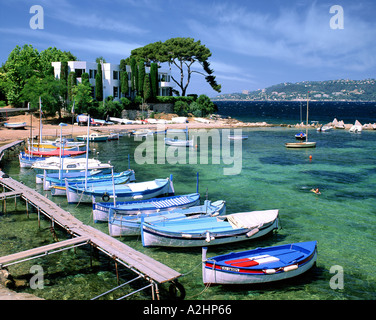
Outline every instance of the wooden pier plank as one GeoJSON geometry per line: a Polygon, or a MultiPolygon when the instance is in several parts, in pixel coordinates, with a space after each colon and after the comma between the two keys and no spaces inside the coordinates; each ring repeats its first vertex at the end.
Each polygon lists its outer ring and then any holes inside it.
{"type": "Polygon", "coordinates": [[[39,247],[12,254],[6,256],[0,257],[0,265],[4,265],[15,261],[20,260],[34,256],[35,256],[54,250],[69,246],[71,246],[90,241],[90,238],[86,237],[77,237],[75,238],[61,241],[51,244],[39,247]]]}
{"type": "Polygon", "coordinates": [[[0,193],[0,200],[3,200],[7,198],[13,198],[21,195],[22,193],[23,192],[14,191],[10,191],[12,192],[8,192],[0,193]]]}

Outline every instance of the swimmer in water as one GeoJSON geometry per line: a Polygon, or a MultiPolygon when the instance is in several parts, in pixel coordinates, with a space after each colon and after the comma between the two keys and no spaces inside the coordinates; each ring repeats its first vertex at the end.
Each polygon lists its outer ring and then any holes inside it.
{"type": "Polygon", "coordinates": [[[315,188],[317,189],[311,189],[311,191],[317,194],[321,194],[321,191],[320,193],[319,188],[315,188]]]}

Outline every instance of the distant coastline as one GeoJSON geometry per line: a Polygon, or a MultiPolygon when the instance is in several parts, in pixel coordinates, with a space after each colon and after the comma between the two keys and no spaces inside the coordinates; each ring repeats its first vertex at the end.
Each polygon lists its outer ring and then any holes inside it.
{"type": "Polygon", "coordinates": [[[339,101],[342,102],[376,102],[376,79],[354,80],[341,80],[315,81],[306,81],[294,83],[280,83],[263,89],[259,89],[254,91],[244,90],[240,92],[218,95],[212,98],[213,101],[279,101],[303,101],[307,99],[308,92],[310,101],[331,102],[339,101]]]}

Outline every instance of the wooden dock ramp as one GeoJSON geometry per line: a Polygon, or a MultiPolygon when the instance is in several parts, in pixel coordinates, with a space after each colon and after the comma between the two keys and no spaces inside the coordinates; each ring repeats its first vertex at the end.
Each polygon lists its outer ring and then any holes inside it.
{"type": "Polygon", "coordinates": [[[84,237],[77,237],[75,238],[66,240],[39,247],[9,255],[0,257],[0,268],[4,268],[11,265],[32,259],[39,258],[39,257],[58,252],[82,245],[87,244],[90,240],[90,238],[84,237]]]}

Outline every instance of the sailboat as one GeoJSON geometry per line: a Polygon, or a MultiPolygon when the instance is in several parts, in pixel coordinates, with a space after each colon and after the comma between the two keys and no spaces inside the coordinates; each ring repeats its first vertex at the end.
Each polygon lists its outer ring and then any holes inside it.
{"type": "Polygon", "coordinates": [[[286,143],[285,142],[285,147],[290,148],[311,148],[316,147],[316,142],[309,142],[308,139],[308,123],[309,105],[309,100],[308,96],[309,92],[307,94],[307,106],[306,125],[306,132],[305,137],[306,137],[305,141],[300,142],[286,143]]]}

